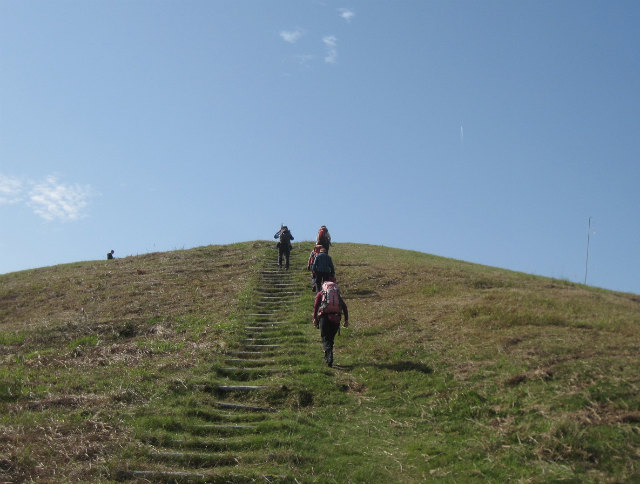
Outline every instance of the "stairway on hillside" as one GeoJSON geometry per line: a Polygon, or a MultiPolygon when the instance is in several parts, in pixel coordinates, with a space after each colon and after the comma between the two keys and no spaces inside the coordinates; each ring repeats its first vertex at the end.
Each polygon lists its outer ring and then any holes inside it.
{"type": "Polygon", "coordinates": [[[213,397],[208,408],[198,408],[193,412],[200,417],[196,423],[182,415],[175,416],[175,425],[165,425],[152,436],[144,438],[146,453],[142,462],[138,459],[137,464],[117,473],[116,480],[131,483],[173,483],[261,482],[279,482],[287,480],[286,471],[290,462],[296,457],[287,440],[289,421],[280,417],[281,404],[295,375],[292,369],[292,359],[300,346],[308,343],[299,323],[287,319],[287,307],[294,305],[301,291],[300,284],[295,282],[295,269],[285,270],[269,259],[260,271],[260,281],[251,310],[247,315],[242,339],[238,346],[228,350],[222,363],[214,369],[215,381],[206,389],[213,397]]]}

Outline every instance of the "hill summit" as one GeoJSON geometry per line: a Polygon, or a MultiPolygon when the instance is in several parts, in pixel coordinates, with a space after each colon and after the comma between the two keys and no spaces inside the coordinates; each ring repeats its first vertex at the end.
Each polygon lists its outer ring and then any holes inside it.
{"type": "Polygon", "coordinates": [[[403,250],[360,244],[335,244],[330,250],[341,292],[349,308],[351,326],[337,335],[334,368],[324,366],[318,332],[310,323],[314,296],[306,263],[312,243],[294,243],[290,270],[278,269],[273,242],[257,241],[100,261],[82,262],[1,275],[0,285],[0,482],[201,482],[639,482],[640,428],[640,297],[403,250]]]}

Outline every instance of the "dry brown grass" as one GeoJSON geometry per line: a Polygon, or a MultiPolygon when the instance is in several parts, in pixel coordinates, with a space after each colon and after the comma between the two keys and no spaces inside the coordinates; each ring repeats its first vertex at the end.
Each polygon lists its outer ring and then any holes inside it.
{"type": "Polygon", "coordinates": [[[129,419],[154,399],[154,393],[181,383],[185,373],[199,365],[209,356],[221,351],[226,342],[218,325],[227,324],[238,307],[240,296],[255,275],[257,254],[265,243],[247,243],[228,246],[214,246],[168,253],[156,253],[107,261],[92,261],[45,268],[0,276],[0,409],[0,482],[72,482],[104,479],[110,473],[109,460],[134,444],[129,419]]]}
{"type": "Polygon", "coordinates": [[[69,264],[4,275],[0,289],[0,330],[3,322],[10,322],[12,329],[34,330],[64,324],[99,327],[100,325],[160,317],[173,317],[190,313],[195,310],[223,320],[230,304],[252,270],[251,256],[245,247],[215,246],[167,253],[155,253],[120,259],[69,264]]]}

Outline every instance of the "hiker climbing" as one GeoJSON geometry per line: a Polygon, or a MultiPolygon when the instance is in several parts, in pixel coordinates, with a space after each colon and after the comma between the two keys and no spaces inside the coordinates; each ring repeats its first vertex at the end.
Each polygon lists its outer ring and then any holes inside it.
{"type": "Polygon", "coordinates": [[[274,236],[275,239],[280,239],[277,245],[278,251],[278,265],[282,268],[283,257],[285,260],[285,268],[288,269],[289,265],[290,252],[292,248],[291,242],[294,238],[287,226],[281,225],[280,229],[274,236]]]}
{"type": "Polygon", "coordinates": [[[315,285],[317,290],[320,290],[324,281],[335,279],[335,271],[332,259],[328,254],[326,248],[321,247],[312,265],[312,273],[315,280],[315,285]]]}
{"type": "Polygon", "coordinates": [[[316,245],[322,245],[326,250],[328,252],[331,245],[331,237],[327,228],[325,225],[322,225],[318,231],[316,241],[316,245]]]}
{"type": "Polygon", "coordinates": [[[320,328],[325,361],[329,367],[333,367],[333,356],[334,338],[340,327],[341,313],[343,312],[345,317],[344,326],[345,328],[349,326],[348,307],[340,295],[339,288],[335,282],[327,281],[322,284],[321,290],[317,293],[314,304],[313,317],[313,321],[315,328],[320,328]]]}
{"type": "Polygon", "coordinates": [[[316,276],[312,269],[314,263],[317,256],[322,248],[322,245],[316,245],[310,254],[308,261],[307,270],[308,270],[312,271],[312,276],[311,278],[312,286],[312,290],[316,293],[319,289],[316,283],[316,276]]]}
{"type": "Polygon", "coordinates": [[[319,254],[320,250],[323,247],[320,245],[315,245],[313,249],[310,254],[308,261],[307,270],[311,270],[313,264],[317,255],[319,254]]]}
{"type": "Polygon", "coordinates": [[[109,260],[114,259],[114,250],[112,250],[108,253],[107,254],[107,259],[109,260]]]}

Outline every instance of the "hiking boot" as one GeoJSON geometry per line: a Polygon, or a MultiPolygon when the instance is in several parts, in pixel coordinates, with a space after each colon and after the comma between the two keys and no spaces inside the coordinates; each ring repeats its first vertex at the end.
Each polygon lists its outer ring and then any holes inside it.
{"type": "Polygon", "coordinates": [[[329,351],[325,352],[325,360],[328,366],[328,367],[332,367],[333,363],[333,351],[331,350],[327,350],[329,351]]]}

